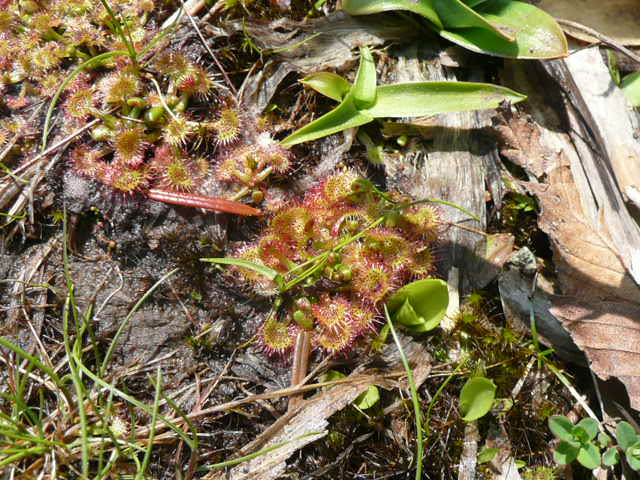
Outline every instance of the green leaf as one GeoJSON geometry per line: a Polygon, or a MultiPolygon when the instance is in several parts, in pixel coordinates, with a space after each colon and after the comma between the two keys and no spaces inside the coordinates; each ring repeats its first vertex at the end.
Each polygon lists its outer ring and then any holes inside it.
{"type": "Polygon", "coordinates": [[[597,436],[599,429],[599,423],[595,420],[591,418],[585,418],[578,422],[576,426],[583,428],[587,435],[589,440],[593,440],[597,436]]]}
{"type": "Polygon", "coordinates": [[[478,464],[481,464],[489,462],[494,458],[499,451],[499,449],[494,447],[484,447],[479,453],[477,459],[478,464]]]}
{"type": "Polygon", "coordinates": [[[514,42],[513,35],[506,34],[494,26],[468,6],[458,0],[433,0],[434,6],[440,18],[445,30],[454,30],[470,28],[478,28],[487,30],[496,35],[509,42],[514,42]]]}
{"type": "Polygon", "coordinates": [[[618,464],[620,456],[618,448],[614,447],[610,447],[610,448],[606,450],[602,457],[602,461],[605,466],[609,467],[618,464]]]}
{"type": "Polygon", "coordinates": [[[342,9],[351,15],[365,15],[378,13],[387,11],[402,10],[410,11],[418,14],[426,18],[437,28],[442,28],[442,24],[434,8],[431,0],[379,0],[375,1],[369,0],[344,0],[342,9]]]}
{"type": "Polygon", "coordinates": [[[467,381],[462,389],[459,402],[463,420],[468,422],[476,420],[487,414],[491,409],[495,396],[496,386],[491,380],[484,377],[473,377],[467,381]]]}
{"type": "Polygon", "coordinates": [[[601,457],[600,452],[596,445],[590,442],[589,442],[582,445],[579,450],[577,456],[577,461],[581,464],[586,468],[593,470],[599,467],[601,463],[601,457]]]}
{"type": "Polygon", "coordinates": [[[363,410],[370,408],[376,404],[380,398],[379,390],[375,385],[371,385],[355,399],[354,404],[357,407],[363,410]]]}
{"type": "MultiPolygon", "coordinates": [[[[387,306],[394,320],[400,322],[396,315],[400,311],[403,306],[409,305],[417,317],[421,317],[423,321],[420,321],[416,324],[409,323],[409,326],[415,325],[414,331],[422,332],[431,330],[435,328],[439,325],[447,310],[449,298],[447,284],[443,281],[439,279],[423,279],[411,283],[399,289],[387,302],[387,306]]],[[[411,313],[405,309],[402,315],[406,315],[405,320],[412,321],[411,313]]]]}
{"type": "Polygon", "coordinates": [[[638,437],[635,430],[633,426],[627,422],[623,421],[616,426],[616,438],[619,444],[625,451],[632,445],[638,441],[638,437]]]}
{"type": "Polygon", "coordinates": [[[365,109],[370,107],[375,103],[376,97],[376,87],[377,79],[374,60],[370,51],[367,47],[361,47],[360,63],[352,89],[350,93],[353,95],[354,103],[359,110],[365,109]]]}
{"type": "Polygon", "coordinates": [[[554,451],[553,455],[555,462],[561,465],[565,465],[569,464],[574,461],[577,457],[580,447],[569,443],[564,441],[562,441],[554,451]]]}
{"type": "Polygon", "coordinates": [[[347,80],[338,74],[329,72],[320,72],[309,75],[299,82],[334,100],[341,102],[350,90],[351,86],[347,80]]]}
{"type": "Polygon", "coordinates": [[[621,82],[620,85],[627,99],[632,106],[636,107],[640,106],[640,72],[634,72],[624,77],[621,82]]]}
{"type": "Polygon", "coordinates": [[[200,258],[200,261],[220,264],[224,264],[236,266],[254,271],[264,276],[275,283],[280,287],[284,286],[284,281],[280,273],[266,266],[241,259],[229,258],[200,258]]]}
{"type": "Polygon", "coordinates": [[[359,112],[354,103],[350,94],[338,107],[323,116],[303,127],[287,137],[280,144],[286,147],[324,137],[341,131],[350,128],[360,126],[373,121],[373,117],[359,112]]]}
{"type": "Polygon", "coordinates": [[[575,426],[566,416],[556,415],[549,418],[548,423],[550,429],[553,434],[559,439],[568,442],[574,441],[574,437],[573,432],[575,426]]]}
{"type": "Polygon", "coordinates": [[[510,42],[485,29],[473,28],[441,31],[440,35],[449,40],[473,51],[498,56],[528,59],[558,58],[568,55],[568,48],[566,38],[560,27],[554,19],[545,12],[531,5],[521,2],[509,0],[490,0],[479,5],[476,11],[486,20],[501,31],[510,33],[515,38],[516,42],[510,42]]]}
{"type": "Polygon", "coordinates": [[[394,315],[394,320],[398,323],[409,327],[422,324],[425,320],[416,313],[407,297],[398,311],[394,315]]]}
{"type": "Polygon", "coordinates": [[[640,470],[640,440],[639,440],[627,448],[625,452],[625,457],[630,467],[635,471],[640,470]]]}
{"type": "Polygon", "coordinates": [[[495,108],[505,101],[516,103],[526,99],[526,96],[504,87],[484,83],[464,82],[413,82],[379,86],[377,90],[376,103],[370,108],[360,113],[373,117],[404,117],[433,115],[450,112],[495,108]]]}

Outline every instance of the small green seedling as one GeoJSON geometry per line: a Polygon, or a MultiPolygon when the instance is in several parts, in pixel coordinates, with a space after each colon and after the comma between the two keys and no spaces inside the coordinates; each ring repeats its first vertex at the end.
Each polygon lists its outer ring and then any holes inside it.
{"type": "MultiPolygon", "coordinates": [[[[549,428],[556,437],[561,440],[559,445],[554,451],[554,458],[557,463],[563,465],[569,464],[576,460],[585,467],[592,470],[600,466],[602,460],[601,449],[605,447],[610,440],[606,434],[598,435],[599,431],[599,423],[595,420],[591,418],[586,418],[581,420],[575,425],[565,416],[558,415],[552,416],[549,420],[549,428]]],[[[607,454],[607,459],[610,459],[611,454],[607,454]]]]}
{"type": "Polygon", "coordinates": [[[530,4],[510,0],[344,0],[343,9],[351,15],[363,15],[395,10],[411,11],[427,19],[429,27],[448,40],[472,51],[496,56],[527,59],[545,59],[562,57],[568,55],[567,41],[561,28],[551,16],[530,4]]]}
{"type": "Polygon", "coordinates": [[[293,133],[282,141],[281,145],[286,147],[324,137],[351,128],[360,126],[371,122],[375,119],[391,117],[395,118],[427,116],[451,112],[496,108],[503,102],[517,103],[525,99],[525,96],[507,88],[485,83],[459,82],[414,82],[377,86],[375,64],[370,50],[364,46],[361,50],[361,60],[354,84],[350,85],[346,80],[337,74],[329,73],[314,74],[305,78],[302,82],[322,94],[341,103],[335,109],[293,133]]]}

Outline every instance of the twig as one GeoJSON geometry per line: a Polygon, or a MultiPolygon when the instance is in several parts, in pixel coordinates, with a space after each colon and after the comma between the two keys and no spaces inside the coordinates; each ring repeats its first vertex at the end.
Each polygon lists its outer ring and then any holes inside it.
{"type": "Polygon", "coordinates": [[[640,57],[629,49],[612,39],[591,28],[577,22],[564,19],[556,18],[556,21],[561,25],[575,29],[595,38],[601,43],[606,45],[618,51],[639,64],[640,64],[640,57]]]}
{"type": "MultiPolygon", "coordinates": [[[[292,371],[291,386],[298,386],[302,384],[307,374],[311,344],[310,343],[310,335],[308,331],[302,330],[297,336],[294,351],[294,357],[292,371]]],[[[293,410],[304,401],[302,393],[291,397],[289,401],[288,410],[289,411],[293,410]]]]}

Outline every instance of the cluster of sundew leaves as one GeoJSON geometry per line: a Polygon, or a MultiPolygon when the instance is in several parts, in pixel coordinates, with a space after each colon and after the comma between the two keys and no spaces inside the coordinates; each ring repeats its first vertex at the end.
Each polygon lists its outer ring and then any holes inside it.
{"type": "MultiPolygon", "coordinates": [[[[293,272],[301,272],[299,266],[329,252],[320,268],[293,287],[283,296],[285,308],[276,315],[269,316],[260,330],[260,341],[266,354],[283,356],[291,352],[297,335],[303,328],[311,333],[311,342],[315,349],[329,353],[345,353],[353,347],[357,340],[374,331],[378,320],[382,315],[382,303],[399,287],[412,280],[427,277],[434,270],[433,249],[441,227],[438,212],[434,207],[423,203],[396,209],[408,200],[397,193],[382,193],[352,169],[332,174],[306,194],[303,199],[274,215],[258,238],[238,251],[235,256],[239,260],[263,265],[281,274],[284,279],[294,277],[293,272]]],[[[276,295],[279,291],[273,283],[257,270],[235,266],[237,272],[261,295],[276,295]]]]}
{"type": "MultiPolygon", "coordinates": [[[[109,56],[110,52],[128,52],[127,42],[139,55],[161,35],[156,27],[158,8],[154,0],[109,0],[110,13],[101,2],[85,0],[61,0],[50,2],[35,0],[13,0],[0,10],[0,64],[2,68],[0,91],[17,92],[4,98],[5,104],[14,112],[29,105],[39,97],[52,97],[63,83],[69,83],[60,96],[58,123],[61,136],[68,135],[95,119],[100,121],[87,135],[80,136],[69,150],[68,159],[77,174],[97,181],[121,193],[143,192],[153,187],[180,192],[198,192],[212,178],[227,183],[230,190],[240,190],[239,197],[251,193],[254,201],[262,201],[268,176],[287,173],[291,165],[288,153],[271,138],[265,122],[248,118],[226,90],[219,88],[210,72],[197,61],[161,42],[141,59],[122,54],[109,56]],[[74,77],[74,69],[101,54],[108,55],[100,61],[91,64],[74,77]],[[205,102],[216,107],[216,112],[204,119],[200,113],[205,102]],[[212,166],[207,154],[211,153],[213,144],[220,162],[212,166]],[[25,55],[14,55],[19,50],[25,55]]],[[[5,121],[0,127],[0,144],[19,127],[5,121]]]]}

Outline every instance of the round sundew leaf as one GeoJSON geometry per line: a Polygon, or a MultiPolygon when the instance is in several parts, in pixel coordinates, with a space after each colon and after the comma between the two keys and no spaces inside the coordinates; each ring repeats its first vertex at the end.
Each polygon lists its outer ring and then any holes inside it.
{"type": "Polygon", "coordinates": [[[575,426],[566,416],[556,415],[549,418],[548,423],[550,429],[553,434],[559,439],[568,442],[574,441],[574,437],[573,432],[575,426]]]}
{"type": "Polygon", "coordinates": [[[590,442],[582,444],[578,452],[577,457],[578,462],[586,468],[593,470],[599,467],[601,463],[601,457],[600,452],[596,445],[590,442]]]}
{"type": "Polygon", "coordinates": [[[616,427],[616,438],[618,443],[625,451],[632,445],[638,441],[638,436],[633,426],[627,422],[623,421],[618,423],[616,427]]]}
{"type": "Polygon", "coordinates": [[[341,102],[350,90],[351,86],[348,81],[338,74],[330,72],[320,72],[309,75],[299,82],[330,98],[339,102],[341,102]]]}
{"type": "MultiPolygon", "coordinates": [[[[403,306],[409,305],[414,312],[417,318],[424,319],[414,324],[418,331],[427,331],[435,328],[439,325],[447,310],[449,299],[447,284],[443,281],[439,279],[423,279],[411,283],[399,289],[387,302],[387,307],[391,315],[392,319],[396,320],[396,314],[403,306]]],[[[405,319],[411,321],[412,317],[406,308],[404,313],[405,319]]],[[[412,321],[416,321],[415,317],[412,321]]]]}
{"type": "Polygon", "coordinates": [[[491,409],[495,398],[496,386],[491,380],[484,377],[473,377],[466,382],[460,394],[460,409],[463,420],[468,422],[476,420],[487,414],[491,409]]]}

